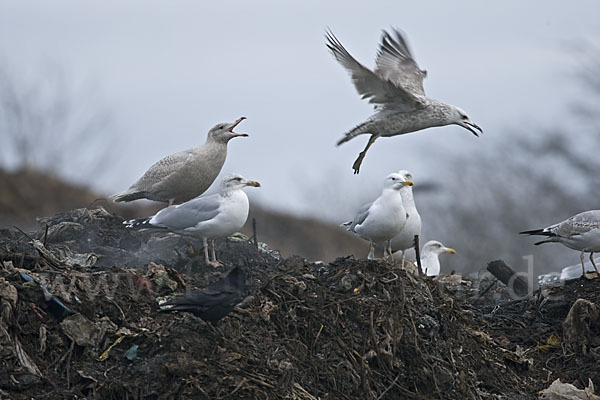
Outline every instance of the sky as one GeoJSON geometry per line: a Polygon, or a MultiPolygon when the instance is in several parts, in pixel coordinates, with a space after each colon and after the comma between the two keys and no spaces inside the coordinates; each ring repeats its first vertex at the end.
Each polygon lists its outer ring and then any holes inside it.
{"type": "MultiPolygon", "coordinates": [[[[351,217],[351,210],[377,195],[386,174],[402,169],[411,170],[416,182],[435,182],[436,173],[445,167],[438,162],[441,153],[465,157],[485,146],[493,146],[494,138],[513,127],[527,131],[527,127],[538,122],[550,125],[562,115],[566,98],[571,94],[573,61],[567,49],[580,39],[597,43],[600,37],[600,3],[592,0],[575,2],[506,0],[502,2],[308,1],[92,1],[58,0],[52,1],[0,0],[0,54],[13,70],[44,74],[43,66],[49,61],[63,69],[71,81],[91,83],[114,118],[113,131],[119,138],[111,149],[115,161],[101,167],[104,173],[83,178],[84,183],[107,194],[124,190],[157,160],[169,154],[204,143],[208,129],[217,123],[247,117],[237,130],[251,136],[230,141],[228,158],[221,175],[234,171],[261,182],[262,188],[249,194],[251,199],[271,208],[334,221],[351,217]],[[479,139],[457,126],[436,128],[399,137],[378,139],[369,152],[359,175],[353,175],[351,165],[369,138],[363,135],[337,148],[334,143],[348,130],[371,115],[372,107],[358,96],[346,71],[335,61],[325,46],[324,30],[329,27],[351,54],[367,67],[372,68],[382,29],[402,28],[419,66],[429,72],[424,85],[428,96],[461,107],[485,132],[479,139]]],[[[82,144],[82,150],[94,156],[94,149],[82,144]]]]}

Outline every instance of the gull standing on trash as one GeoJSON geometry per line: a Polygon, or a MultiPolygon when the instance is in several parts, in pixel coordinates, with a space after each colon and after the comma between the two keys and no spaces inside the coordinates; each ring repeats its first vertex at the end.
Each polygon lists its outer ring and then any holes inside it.
{"type": "Polygon", "coordinates": [[[533,244],[538,245],[545,243],[558,242],[572,249],[581,251],[580,256],[583,275],[586,272],[584,260],[584,253],[589,252],[590,254],[589,258],[596,272],[600,274],[593,258],[593,254],[600,251],[600,210],[593,210],[580,213],[561,222],[541,229],[519,232],[523,234],[548,236],[549,238],[533,244]]]}
{"type": "Polygon", "coordinates": [[[405,186],[412,186],[413,182],[407,179],[402,175],[398,173],[392,173],[385,178],[382,194],[374,201],[361,207],[352,221],[346,222],[341,226],[347,226],[347,230],[355,233],[362,238],[370,242],[369,258],[372,259],[374,255],[374,243],[384,243],[384,257],[391,256],[391,240],[394,236],[398,235],[406,223],[407,215],[399,192],[405,186]]]}
{"type": "Polygon", "coordinates": [[[139,199],[145,199],[162,202],[166,202],[170,205],[183,203],[202,194],[211,186],[223,167],[227,154],[227,143],[234,137],[249,136],[245,133],[237,133],[232,130],[246,117],[242,117],[232,123],[219,123],[209,130],[206,141],[203,145],[179,152],[165,157],[150,167],[141,178],[126,191],[109,196],[116,202],[127,202],[139,199]]]}
{"type": "Polygon", "coordinates": [[[181,311],[190,312],[202,319],[211,322],[215,327],[219,320],[223,318],[232,311],[237,304],[241,302],[245,287],[245,275],[240,267],[235,267],[223,278],[205,288],[189,292],[179,298],[160,304],[160,311],[164,312],[177,311],[181,311]]]}
{"type": "Polygon", "coordinates": [[[242,189],[247,186],[260,187],[259,183],[255,181],[250,181],[238,174],[230,174],[225,177],[221,184],[220,193],[207,196],[197,197],[183,204],[170,206],[161,210],[152,217],[132,220],[124,222],[128,228],[153,228],[166,229],[182,235],[202,238],[204,247],[205,263],[217,267],[222,264],[216,259],[214,247],[214,239],[228,236],[236,232],[243,227],[247,219],[249,211],[249,199],[242,189]],[[212,260],[209,260],[208,251],[208,239],[211,239],[211,250],[212,260]]]}
{"type": "MultiPolygon", "coordinates": [[[[406,222],[401,232],[392,239],[391,243],[394,254],[400,252],[402,261],[404,261],[404,251],[415,247],[415,236],[420,236],[421,232],[421,218],[416,208],[412,190],[412,186],[408,185],[400,189],[400,193],[407,217],[406,222]]],[[[413,182],[412,174],[406,170],[402,170],[397,173],[403,176],[405,180],[413,182]]],[[[383,251],[380,245],[375,247],[375,257],[383,251]]]]}
{"type": "Polygon", "coordinates": [[[411,53],[403,36],[399,31],[394,29],[395,38],[384,30],[376,61],[376,67],[373,72],[353,58],[331,31],[326,32],[327,45],[338,62],[350,72],[354,84],[359,94],[374,104],[375,112],[371,117],[348,132],[336,143],[339,145],[361,134],[371,134],[369,141],[352,166],[356,175],[367,152],[377,138],[394,136],[433,127],[455,124],[467,129],[476,136],[483,132],[481,128],[471,121],[465,112],[457,107],[426,97],[423,86],[423,80],[427,72],[419,68],[411,53]]]}
{"type": "Polygon", "coordinates": [[[454,249],[444,246],[440,241],[431,240],[424,245],[422,250],[421,261],[423,273],[424,273],[428,276],[435,276],[439,275],[440,271],[440,263],[438,258],[440,254],[445,253],[456,254],[456,251],[454,249]]]}

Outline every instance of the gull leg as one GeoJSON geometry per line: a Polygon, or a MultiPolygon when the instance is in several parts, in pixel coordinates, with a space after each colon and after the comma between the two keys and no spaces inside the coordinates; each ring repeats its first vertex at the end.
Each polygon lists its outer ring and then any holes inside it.
{"type": "Polygon", "coordinates": [[[353,164],[354,174],[358,174],[359,172],[360,167],[365,156],[368,150],[374,142],[379,136],[380,135],[371,135],[371,137],[368,142],[364,150],[360,153],[358,157],[353,164]]]}
{"type": "Polygon", "coordinates": [[[208,264],[216,268],[222,266],[222,262],[221,264],[216,258],[215,250],[214,245],[214,240],[211,240],[211,249],[212,261],[208,264]]]}
{"type": "Polygon", "coordinates": [[[392,246],[391,239],[387,241],[387,245],[386,247],[388,256],[386,257],[389,259],[393,258],[392,257],[392,246]]]}
{"type": "Polygon", "coordinates": [[[595,270],[596,270],[596,273],[600,275],[600,272],[597,267],[593,258],[593,254],[595,253],[591,252],[589,257],[592,264],[593,265],[595,270]]]}
{"type": "Polygon", "coordinates": [[[373,259],[374,257],[374,248],[373,243],[374,242],[370,241],[370,246],[369,250],[368,259],[373,259]]]}
{"type": "Polygon", "coordinates": [[[208,243],[206,238],[203,238],[203,243],[205,259],[205,263],[208,265],[210,265],[210,262],[208,252],[208,243]]]}

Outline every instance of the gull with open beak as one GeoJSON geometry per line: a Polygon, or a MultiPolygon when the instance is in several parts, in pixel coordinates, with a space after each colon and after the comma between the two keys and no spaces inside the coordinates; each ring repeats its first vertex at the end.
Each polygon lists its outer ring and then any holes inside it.
{"type": "Polygon", "coordinates": [[[338,141],[338,145],[346,142],[361,134],[371,134],[369,141],[353,165],[354,173],[357,174],[367,151],[377,138],[394,136],[422,130],[427,128],[455,124],[467,129],[477,137],[483,130],[470,120],[466,113],[457,107],[426,97],[423,86],[426,71],[419,68],[411,53],[403,36],[398,30],[394,30],[392,35],[384,30],[376,61],[376,67],[373,72],[354,59],[330,30],[326,33],[327,45],[335,58],[349,72],[359,94],[374,104],[375,112],[369,119],[347,132],[343,138],[338,141]]]}
{"type": "Polygon", "coordinates": [[[150,167],[141,178],[126,191],[110,196],[116,202],[127,202],[139,199],[145,199],[162,202],[166,202],[170,205],[183,203],[202,194],[211,186],[223,167],[227,154],[227,144],[232,138],[246,136],[248,134],[234,132],[234,128],[246,118],[242,117],[231,123],[219,123],[209,130],[206,141],[203,145],[179,152],[165,157],[150,167]]]}
{"type": "Polygon", "coordinates": [[[384,182],[384,187],[382,193],[376,200],[361,207],[355,216],[353,220],[342,224],[342,226],[346,226],[349,231],[353,232],[370,243],[369,259],[374,258],[374,243],[385,243],[384,252],[384,257],[388,257],[392,255],[391,246],[391,239],[400,233],[406,224],[407,218],[407,214],[403,204],[402,197],[399,191],[406,186],[412,186],[413,182],[405,178],[405,176],[399,173],[392,173],[387,176],[384,182]]]}
{"type": "Polygon", "coordinates": [[[261,187],[259,182],[248,180],[238,174],[230,174],[223,179],[219,193],[207,196],[201,196],[179,205],[172,205],[161,210],[152,217],[132,220],[123,222],[127,228],[148,229],[165,229],[182,235],[202,238],[204,247],[205,263],[216,267],[222,264],[216,258],[214,247],[214,239],[226,237],[240,230],[244,225],[247,219],[249,211],[249,200],[243,189],[248,186],[261,187]],[[208,255],[208,239],[211,240],[212,261],[208,255]]]}

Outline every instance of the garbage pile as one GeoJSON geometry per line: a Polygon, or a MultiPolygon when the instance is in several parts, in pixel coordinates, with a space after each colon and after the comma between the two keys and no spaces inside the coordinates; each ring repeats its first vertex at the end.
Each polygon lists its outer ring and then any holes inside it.
{"type": "Polygon", "coordinates": [[[600,355],[600,280],[577,280],[565,285],[546,287],[532,296],[514,300],[491,300],[489,286],[458,277],[420,278],[406,272],[398,263],[340,258],[329,264],[308,262],[300,257],[284,258],[255,239],[241,236],[217,241],[217,254],[225,266],[218,268],[206,266],[195,241],[170,234],[126,230],[120,218],[101,209],[79,209],[40,221],[40,230],[30,233],[14,229],[0,230],[0,397],[13,399],[83,397],[93,399],[231,398],[362,399],[432,398],[455,399],[533,399],[556,388],[562,381],[587,394],[600,385],[600,372],[596,366],[600,355]],[[159,313],[159,302],[216,281],[237,265],[247,275],[245,300],[215,326],[189,313],[159,313]]]}

